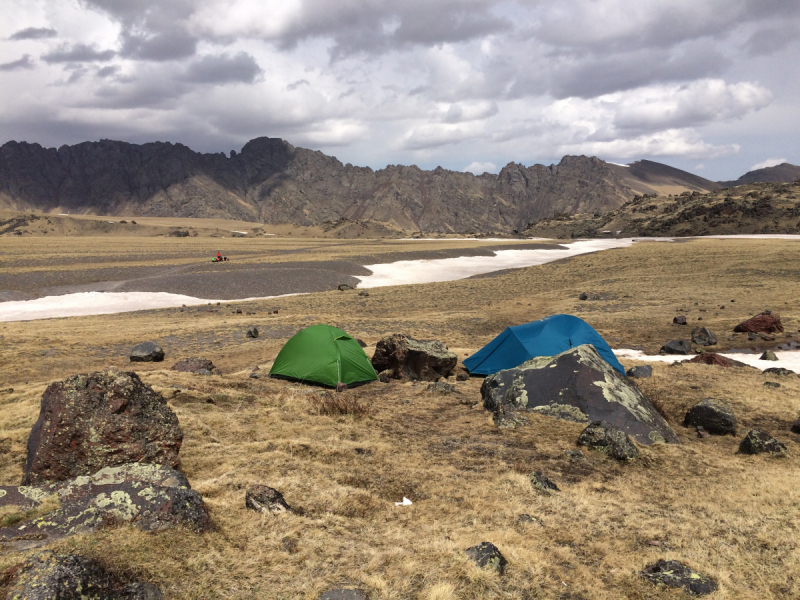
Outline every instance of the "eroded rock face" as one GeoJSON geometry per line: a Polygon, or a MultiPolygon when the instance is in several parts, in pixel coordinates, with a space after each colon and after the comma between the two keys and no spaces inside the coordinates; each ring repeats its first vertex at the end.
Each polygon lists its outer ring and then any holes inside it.
{"type": "Polygon", "coordinates": [[[495,545],[489,542],[483,542],[478,545],[470,548],[465,551],[468,557],[481,567],[492,570],[502,575],[507,564],[507,560],[503,556],[495,545]]]}
{"type": "Polygon", "coordinates": [[[778,457],[783,457],[787,455],[787,450],[786,446],[765,432],[753,429],[749,431],[740,444],[738,452],[742,454],[751,454],[769,453],[773,456],[778,457]]]}
{"type": "Polygon", "coordinates": [[[676,588],[680,587],[695,595],[703,595],[711,593],[717,590],[718,586],[710,577],[701,574],[677,561],[662,559],[653,564],[648,566],[641,572],[641,576],[656,585],[663,585],[676,588]]]}
{"type": "Polygon", "coordinates": [[[729,434],[736,435],[737,427],[737,421],[733,411],[730,406],[723,402],[712,398],[706,398],[692,408],[686,413],[684,421],[684,426],[700,426],[705,430],[712,434],[723,435],[729,434]]]}
{"type": "Polygon", "coordinates": [[[137,462],[160,464],[175,467],[179,464],[178,454],[183,437],[177,418],[161,395],[143,383],[135,373],[111,370],[75,376],[50,384],[43,394],[39,418],[32,428],[27,445],[28,451],[22,485],[34,484],[46,481],[59,481],[96,472],[105,467],[137,462]]]}
{"type": "Polygon", "coordinates": [[[739,324],[734,328],[734,332],[755,333],[782,333],[784,329],[780,319],[780,316],[770,311],[766,311],[739,324]]]}
{"type": "Polygon", "coordinates": [[[513,369],[504,370],[485,378],[481,391],[484,407],[493,412],[496,422],[523,421],[517,417],[531,412],[584,423],[604,420],[644,444],[659,442],[679,443],[673,431],[640,390],[601,358],[592,345],[581,345],[552,357],[537,357],[513,369]]]}
{"type": "Polygon", "coordinates": [[[586,446],[603,452],[613,458],[623,461],[631,460],[639,456],[638,450],[627,435],[622,430],[602,421],[597,421],[590,424],[580,435],[577,442],[578,445],[586,446]]]}
{"type": "Polygon", "coordinates": [[[161,600],[164,596],[156,586],[148,583],[137,583],[124,585],[116,574],[111,573],[96,561],[76,555],[42,551],[32,556],[14,570],[6,590],[6,598],[18,600],[161,600]]]}
{"type": "Polygon", "coordinates": [[[372,364],[377,373],[389,370],[393,378],[406,378],[425,381],[436,381],[440,378],[450,376],[457,363],[457,355],[449,350],[445,344],[436,340],[416,340],[403,334],[394,334],[383,337],[376,345],[376,350],[372,359],[372,364]]]}
{"type": "Polygon", "coordinates": [[[78,477],[67,481],[36,486],[0,487],[0,507],[14,506],[22,510],[36,507],[47,501],[59,507],[42,516],[21,524],[0,529],[0,545],[18,549],[34,547],[76,534],[92,532],[107,524],[130,523],[144,531],[154,531],[184,525],[199,533],[210,529],[210,522],[201,496],[190,488],[188,480],[182,473],[164,466],[141,463],[134,463],[121,466],[106,468],[92,475],[78,477]]]}

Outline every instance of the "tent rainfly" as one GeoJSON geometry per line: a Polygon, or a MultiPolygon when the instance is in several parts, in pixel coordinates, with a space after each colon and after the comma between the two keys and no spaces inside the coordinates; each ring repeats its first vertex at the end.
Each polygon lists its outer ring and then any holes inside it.
{"type": "Polygon", "coordinates": [[[539,356],[553,356],[577,346],[590,343],[605,361],[624,375],[625,371],[606,342],[588,323],[577,317],[571,315],[559,314],[538,321],[506,328],[502,333],[476,353],[464,360],[463,364],[471,374],[490,375],[502,370],[514,368],[526,361],[539,356]]]}
{"type": "Polygon", "coordinates": [[[286,342],[276,358],[270,372],[270,377],[281,378],[336,387],[339,382],[352,386],[379,379],[368,358],[358,342],[341,329],[322,324],[318,324],[301,330],[286,342]]]}

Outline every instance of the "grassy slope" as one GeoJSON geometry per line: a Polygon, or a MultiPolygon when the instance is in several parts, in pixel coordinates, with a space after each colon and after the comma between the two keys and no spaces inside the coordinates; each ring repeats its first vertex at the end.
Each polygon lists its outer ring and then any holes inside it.
{"type": "MultiPolygon", "coordinates": [[[[595,326],[615,347],[637,345],[654,352],[665,340],[689,333],[669,325],[678,308],[718,333],[723,345],[741,346],[743,339],[726,340],[737,322],[769,306],[782,314],[788,332],[798,329],[800,281],[795,242],[702,240],[679,244],[644,244],[484,279],[372,290],[368,298],[336,292],[234,305],[256,315],[232,314],[229,307],[208,307],[1,325],[0,388],[14,387],[14,393],[0,395],[0,438],[11,439],[10,450],[0,456],[0,484],[19,481],[26,437],[38,413],[38,400],[49,381],[109,365],[127,367],[124,351],[140,339],[161,339],[169,357],[163,365],[136,365],[141,377],[169,398],[184,428],[183,468],[211,510],[216,530],[200,537],[180,530],[150,536],[124,527],[57,543],[156,582],[173,598],[312,598],[331,585],[352,584],[368,589],[377,598],[680,598],[682,594],[657,589],[638,579],[637,570],[661,557],[681,559],[721,581],[718,598],[789,597],[800,596],[797,509],[798,437],[787,430],[800,413],[800,378],[773,378],[750,370],[720,370],[714,367],[655,365],[655,377],[642,386],[661,403],[684,445],[642,448],[643,458],[626,467],[589,452],[586,461],[572,461],[563,451],[573,448],[581,425],[538,417],[530,428],[499,432],[478,403],[480,380],[465,382],[454,396],[428,395],[423,384],[374,384],[348,392],[372,406],[371,416],[317,416],[308,399],[317,390],[290,383],[246,377],[254,364],[266,369],[284,341],[298,328],[317,321],[335,324],[373,344],[384,332],[399,331],[442,339],[462,356],[479,348],[506,326],[563,311],[578,314],[595,326]],[[679,425],[686,408],[708,395],[730,400],[740,417],[742,434],[751,425],[765,428],[789,445],[789,459],[736,456],[737,438],[696,439],[679,425]],[[244,509],[244,490],[254,482],[278,487],[303,514],[264,518],[244,509]],[[462,550],[485,540],[495,542],[511,563],[503,579],[469,565],[462,550]],[[202,378],[166,371],[173,361],[188,355],[207,355],[223,370],[223,377],[202,378]],[[548,497],[535,494],[526,475],[542,469],[564,490],[548,497]],[[247,342],[243,331],[254,323],[266,336],[247,342]],[[286,536],[298,542],[296,554],[281,550],[286,536]],[[544,525],[517,522],[523,512],[540,518],[544,525]],[[404,494],[415,502],[412,507],[394,508],[404,494]],[[229,396],[213,405],[204,401],[214,392],[229,396]],[[578,302],[582,290],[602,299],[578,302]],[[763,387],[769,379],[781,382],[779,389],[763,387]]],[[[0,554],[0,569],[18,562],[20,554],[0,554]]]]}

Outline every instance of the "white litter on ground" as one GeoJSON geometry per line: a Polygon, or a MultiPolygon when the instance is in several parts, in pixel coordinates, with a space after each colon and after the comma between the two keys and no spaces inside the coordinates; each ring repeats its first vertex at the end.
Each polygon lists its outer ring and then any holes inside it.
{"type": "Polygon", "coordinates": [[[246,231],[242,231],[232,230],[232,233],[238,233],[246,235],[249,233],[246,231]]]}
{"type": "MultiPolygon", "coordinates": [[[[780,351],[774,351],[779,360],[775,361],[759,360],[764,351],[752,352],[723,352],[719,355],[744,363],[762,370],[775,367],[788,369],[800,374],[800,351],[796,350],[780,351]]],[[[693,356],[681,355],[646,355],[641,351],[629,349],[612,350],[618,359],[631,359],[644,362],[662,362],[671,363],[691,359],[693,356]]]]}
{"type": "Polygon", "coordinates": [[[401,502],[395,502],[395,506],[405,506],[412,505],[412,501],[405,497],[403,497],[403,501],[401,502]]]}

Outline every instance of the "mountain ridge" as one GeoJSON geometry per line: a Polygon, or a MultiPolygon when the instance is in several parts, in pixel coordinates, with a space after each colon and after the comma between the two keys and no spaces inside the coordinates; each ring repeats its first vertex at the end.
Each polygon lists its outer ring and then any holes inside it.
{"type": "Polygon", "coordinates": [[[415,166],[391,165],[379,170],[351,165],[318,151],[295,147],[282,139],[262,137],[248,141],[240,152],[201,154],[180,143],[152,142],[141,145],[109,140],[48,148],[32,143],[11,141],[0,146],[0,207],[24,210],[63,211],[88,214],[225,218],[275,224],[317,225],[342,219],[384,222],[402,230],[459,233],[521,230],[527,223],[559,213],[602,213],[613,210],[638,194],[662,194],[686,191],[710,192],[720,188],[719,184],[663,164],[643,160],[622,167],[591,156],[564,156],[558,164],[525,166],[511,161],[497,174],[476,175],[439,168],[427,171],[415,166]]]}

